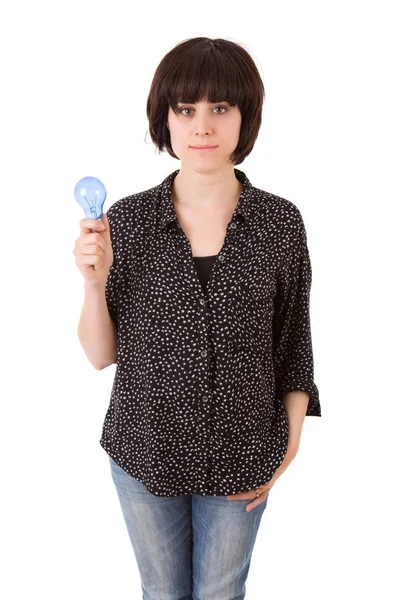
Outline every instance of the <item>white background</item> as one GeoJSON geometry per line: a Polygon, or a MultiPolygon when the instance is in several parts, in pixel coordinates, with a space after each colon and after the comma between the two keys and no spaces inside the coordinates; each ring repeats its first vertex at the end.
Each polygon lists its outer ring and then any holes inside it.
{"type": "Polygon", "coordinates": [[[399,20],[395,13],[396,2],[202,2],[147,3],[86,1],[3,3],[0,16],[1,85],[1,368],[1,527],[2,571],[0,595],[6,600],[37,598],[42,600],[141,599],[140,580],[109,468],[108,457],[99,442],[116,366],[97,372],[88,361],[78,339],[77,328],[83,301],[83,280],[72,253],[83,213],[72,194],[77,181],[86,174],[100,177],[108,191],[105,210],[119,198],[154,187],[181,164],[166,153],[159,156],[147,135],[146,101],[154,71],[164,55],[182,40],[195,36],[224,37],[244,45],[258,65],[266,90],[262,127],[252,154],[239,166],[255,186],[291,200],[300,208],[305,222],[313,272],[311,311],[316,385],[320,392],[322,418],[306,417],[298,455],[272,489],[257,538],[246,587],[246,600],[398,598],[398,496],[399,364],[398,342],[399,210],[399,20]]]}

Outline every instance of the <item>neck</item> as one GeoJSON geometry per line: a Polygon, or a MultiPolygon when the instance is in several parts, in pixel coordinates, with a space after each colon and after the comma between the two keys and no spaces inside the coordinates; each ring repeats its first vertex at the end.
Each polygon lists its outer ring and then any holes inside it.
{"type": "Polygon", "coordinates": [[[181,168],[178,174],[174,179],[172,183],[172,193],[174,201],[177,204],[200,209],[211,209],[220,207],[229,206],[234,202],[238,202],[242,188],[242,184],[236,177],[233,168],[231,167],[223,172],[211,172],[205,173],[190,171],[181,168]]]}

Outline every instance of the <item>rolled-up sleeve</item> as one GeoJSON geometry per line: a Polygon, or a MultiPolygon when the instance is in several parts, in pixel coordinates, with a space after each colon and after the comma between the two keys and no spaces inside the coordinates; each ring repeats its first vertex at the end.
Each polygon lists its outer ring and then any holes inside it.
{"type": "Polygon", "coordinates": [[[105,292],[106,301],[109,313],[111,318],[115,324],[118,330],[118,285],[119,281],[118,266],[118,258],[117,256],[118,252],[116,231],[116,227],[114,223],[114,212],[113,214],[112,206],[106,214],[110,225],[110,235],[114,259],[109,271],[106,283],[105,292]]]}
{"type": "Polygon", "coordinates": [[[310,320],[310,294],[312,279],[312,268],[307,243],[307,237],[302,216],[296,206],[295,211],[294,225],[288,233],[289,243],[286,258],[277,278],[277,290],[274,303],[273,328],[273,353],[275,388],[275,397],[281,400],[286,393],[297,390],[309,393],[309,399],[306,416],[321,416],[321,408],[319,398],[319,391],[314,381],[314,366],[312,340],[310,320]]]}

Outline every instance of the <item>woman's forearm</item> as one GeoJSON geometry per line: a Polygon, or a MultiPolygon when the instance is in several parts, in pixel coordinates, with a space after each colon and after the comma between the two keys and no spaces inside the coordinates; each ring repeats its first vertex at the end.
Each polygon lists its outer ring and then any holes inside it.
{"type": "Polygon", "coordinates": [[[282,400],[288,416],[289,426],[289,437],[288,446],[298,449],[300,442],[301,433],[306,414],[309,399],[309,395],[307,392],[299,391],[293,391],[284,395],[282,400]]]}
{"type": "Polygon", "coordinates": [[[115,325],[110,316],[106,302],[104,285],[92,286],[85,284],[84,288],[85,292],[84,303],[78,327],[78,334],[80,342],[91,364],[97,369],[102,369],[116,362],[117,360],[117,334],[115,325]]]}

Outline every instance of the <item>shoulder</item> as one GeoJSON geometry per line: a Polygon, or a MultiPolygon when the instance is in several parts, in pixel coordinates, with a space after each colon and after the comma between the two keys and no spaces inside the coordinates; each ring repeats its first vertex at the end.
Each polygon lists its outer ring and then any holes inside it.
{"type": "Polygon", "coordinates": [[[292,201],[286,198],[258,188],[253,188],[255,193],[253,198],[255,210],[257,216],[255,220],[256,225],[255,229],[262,229],[262,231],[267,232],[267,238],[273,240],[273,244],[278,248],[282,265],[285,270],[292,268],[295,265],[298,258],[304,255],[304,250],[307,246],[307,236],[304,222],[302,214],[298,206],[292,201]]]}
{"type": "Polygon", "coordinates": [[[107,216],[116,221],[125,218],[132,217],[136,213],[144,212],[148,206],[152,204],[158,193],[160,186],[158,185],[153,187],[124,197],[114,202],[107,210],[107,216]]]}
{"type": "Polygon", "coordinates": [[[113,203],[108,209],[106,213],[110,224],[110,228],[114,238],[123,231],[127,234],[134,229],[141,223],[146,220],[146,215],[151,215],[154,204],[160,190],[160,184],[153,187],[121,198],[113,203]]]}
{"type": "Polygon", "coordinates": [[[298,206],[293,201],[259,188],[253,187],[253,204],[255,212],[260,214],[261,217],[268,220],[268,223],[272,221],[274,226],[279,230],[293,234],[297,232],[300,233],[304,230],[304,222],[302,214],[298,206]]]}

